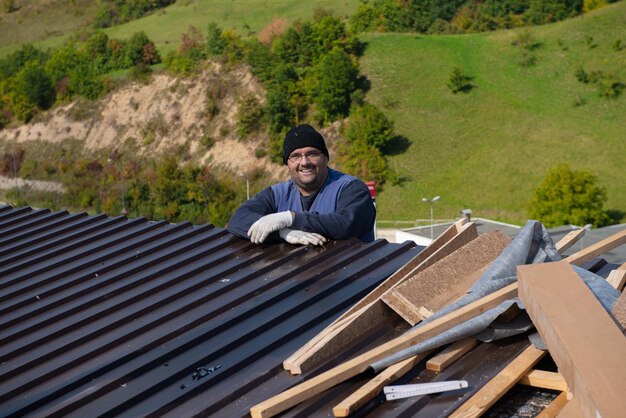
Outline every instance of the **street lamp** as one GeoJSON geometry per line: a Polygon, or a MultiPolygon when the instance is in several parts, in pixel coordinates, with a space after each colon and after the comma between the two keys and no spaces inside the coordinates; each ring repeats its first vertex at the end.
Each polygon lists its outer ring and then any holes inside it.
{"type": "Polygon", "coordinates": [[[249,200],[250,198],[250,197],[249,178],[247,174],[241,173],[238,174],[242,177],[245,177],[246,181],[246,199],[249,200]]]}
{"type": "MultiPolygon", "coordinates": [[[[121,154],[116,157],[119,158],[119,178],[121,194],[121,215],[126,216],[128,212],[125,206],[125,201],[124,178],[124,171],[122,158],[121,154]]],[[[111,164],[115,163],[114,157],[109,157],[107,161],[111,164]]]]}
{"type": "Polygon", "coordinates": [[[422,198],[422,201],[430,204],[430,209],[431,229],[431,243],[433,239],[434,218],[433,215],[433,207],[434,203],[440,199],[440,196],[436,196],[431,199],[426,198],[422,198]]]}

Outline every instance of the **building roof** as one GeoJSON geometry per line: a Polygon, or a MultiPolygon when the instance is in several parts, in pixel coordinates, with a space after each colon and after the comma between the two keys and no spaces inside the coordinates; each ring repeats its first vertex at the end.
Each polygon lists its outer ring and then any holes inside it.
{"type": "Polygon", "coordinates": [[[282,361],[421,250],[415,243],[391,244],[383,239],[367,244],[358,240],[332,241],[322,248],[280,244],[254,245],[212,225],[175,224],[117,217],[0,206],[0,408],[3,416],[133,416],[247,415],[249,408],[282,387],[292,385],[295,379],[282,370],[282,361]]]}
{"type": "MultiPolygon", "coordinates": [[[[622,230],[626,229],[626,223],[598,228],[588,228],[584,236],[574,245],[568,250],[564,252],[564,255],[570,255],[584,248],[594,244],[622,230]]],[[[483,234],[497,229],[508,236],[514,238],[522,228],[519,226],[477,217],[470,220],[476,224],[478,234],[483,234]]],[[[395,242],[403,242],[410,239],[420,245],[428,245],[431,240],[431,226],[421,226],[412,228],[403,229],[397,232],[395,242]]],[[[608,263],[621,264],[626,261],[626,246],[620,246],[601,255],[608,263]]],[[[548,232],[555,243],[557,242],[571,231],[583,228],[575,225],[565,225],[558,227],[548,228],[548,232]]],[[[453,222],[453,221],[433,225],[433,237],[436,238],[448,228],[453,222]]]]}
{"type": "MultiPolygon", "coordinates": [[[[400,230],[396,235],[396,242],[402,242],[406,240],[411,240],[421,245],[428,245],[431,241],[431,237],[436,238],[441,235],[444,231],[452,225],[457,220],[451,220],[453,221],[440,223],[432,225],[409,228],[400,230]]],[[[482,234],[498,230],[510,237],[513,238],[519,233],[522,227],[515,225],[477,217],[470,220],[476,224],[478,233],[482,234]]]]}

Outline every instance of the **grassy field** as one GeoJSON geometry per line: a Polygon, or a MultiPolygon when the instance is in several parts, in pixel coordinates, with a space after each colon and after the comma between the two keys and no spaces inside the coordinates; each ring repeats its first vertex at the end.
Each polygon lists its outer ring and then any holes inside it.
{"type": "Polygon", "coordinates": [[[382,107],[395,122],[397,132],[411,141],[408,150],[391,158],[391,165],[408,180],[400,186],[388,186],[377,198],[379,219],[406,220],[429,217],[429,206],[421,201],[423,197],[442,196],[435,206],[435,218],[455,218],[461,209],[471,208],[474,215],[518,223],[525,222],[524,208],[533,188],[541,181],[546,170],[557,163],[568,162],[573,169],[585,169],[597,175],[599,184],[608,189],[608,209],[626,211],[626,90],[616,99],[601,98],[592,85],[580,83],[574,75],[577,67],[614,74],[622,83],[626,83],[626,48],[617,51],[612,47],[618,39],[626,45],[626,2],[621,2],[576,19],[529,29],[532,36],[543,45],[536,50],[537,63],[533,66],[521,66],[521,50],[511,44],[524,29],[462,36],[423,36],[399,34],[371,34],[364,37],[368,46],[360,67],[373,84],[367,99],[382,107]],[[446,84],[454,67],[459,67],[472,77],[476,87],[468,94],[452,94],[446,84]],[[587,102],[575,107],[575,102],[587,102]]]}
{"type": "MultiPolygon", "coordinates": [[[[223,29],[234,29],[237,33],[245,36],[256,33],[275,18],[281,18],[290,23],[299,18],[310,19],[316,9],[321,8],[333,11],[337,16],[346,17],[355,12],[358,0],[314,0],[310,1],[290,0],[179,0],[172,5],[141,19],[104,30],[111,38],[126,39],[136,32],[143,31],[152,39],[163,56],[178,46],[182,35],[193,25],[204,32],[209,22],[215,22],[223,29]]],[[[74,0],[75,5],[68,6],[67,1],[24,0],[17,3],[23,7],[15,13],[0,15],[0,58],[13,51],[22,43],[31,42],[41,48],[58,47],[75,31],[88,29],[88,21],[93,19],[97,10],[97,2],[81,0],[74,0]],[[44,10],[43,3],[47,3],[44,10]]]]}
{"type": "MultiPolygon", "coordinates": [[[[626,212],[626,91],[614,99],[601,98],[593,85],[579,83],[574,74],[580,65],[587,71],[599,70],[626,83],[626,48],[617,51],[613,46],[619,40],[626,46],[626,2],[622,1],[568,21],[537,27],[481,34],[446,36],[424,36],[412,34],[366,34],[361,37],[368,45],[360,68],[373,83],[367,99],[381,107],[395,123],[397,133],[408,139],[410,145],[406,151],[390,157],[391,164],[405,180],[401,185],[388,185],[377,197],[379,220],[409,220],[429,217],[429,207],[420,200],[424,197],[442,196],[435,206],[435,218],[455,218],[461,209],[471,208],[474,215],[518,223],[525,221],[524,206],[547,169],[558,163],[567,162],[575,169],[585,169],[597,175],[599,183],[608,189],[608,209],[626,212]],[[512,45],[524,30],[542,45],[534,51],[537,61],[534,66],[521,66],[522,50],[512,45]],[[446,85],[454,67],[459,67],[472,77],[476,87],[467,94],[452,94],[446,85]]],[[[106,30],[110,37],[125,38],[142,29],[154,40],[163,55],[177,46],[181,35],[192,25],[204,31],[209,22],[215,21],[224,29],[232,28],[242,35],[252,35],[278,16],[292,22],[298,18],[310,18],[318,6],[333,10],[338,16],[348,16],[356,10],[357,0],[278,1],[272,0],[179,0],[173,5],[148,17],[106,30]]],[[[4,56],[22,42],[33,42],[42,48],[59,46],[73,30],[85,30],[96,11],[93,2],[52,0],[17,1],[21,9],[9,15],[0,15],[0,56],[4,56]]]]}

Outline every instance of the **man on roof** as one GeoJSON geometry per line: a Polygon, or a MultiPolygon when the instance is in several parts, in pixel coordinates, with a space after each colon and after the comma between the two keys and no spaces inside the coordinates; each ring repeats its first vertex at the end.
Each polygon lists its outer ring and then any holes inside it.
{"type": "Polygon", "coordinates": [[[228,224],[229,231],[256,244],[267,242],[278,242],[282,239],[292,244],[312,245],[322,245],[329,239],[345,239],[356,237],[366,242],[374,241],[375,209],[367,187],[361,180],[328,167],[329,155],[323,136],[308,124],[301,124],[288,131],[284,139],[282,157],[290,175],[290,180],[273,185],[258,193],[236,210],[228,224]]]}

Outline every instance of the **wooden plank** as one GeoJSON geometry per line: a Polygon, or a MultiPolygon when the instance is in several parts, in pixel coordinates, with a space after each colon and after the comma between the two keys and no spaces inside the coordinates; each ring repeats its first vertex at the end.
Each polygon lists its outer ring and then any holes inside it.
{"type": "Polygon", "coordinates": [[[413,276],[408,278],[384,294],[381,299],[409,323],[414,325],[424,319],[419,314],[419,308],[425,305],[432,299],[443,294],[461,282],[470,274],[485,267],[494,261],[510,243],[511,239],[500,231],[496,230],[479,236],[413,276]]]}
{"type": "Polygon", "coordinates": [[[626,262],[616,269],[611,271],[607,277],[607,281],[615,288],[621,292],[626,284],[626,262]]]}
{"type": "Polygon", "coordinates": [[[377,312],[386,311],[390,309],[380,301],[380,297],[385,292],[438,260],[478,236],[475,225],[463,218],[451,226],[429,246],[408,263],[381,284],[310,341],[287,358],[283,363],[283,367],[294,374],[298,374],[311,369],[338,352],[351,343],[356,338],[381,325],[388,320],[388,316],[377,315],[377,312]]]}
{"type": "Polygon", "coordinates": [[[625,243],[626,243],[626,229],[625,229],[617,233],[586,248],[568,257],[567,259],[569,263],[579,266],[584,263],[592,260],[598,256],[625,243]]]}
{"type": "MultiPolygon", "coordinates": [[[[585,416],[582,411],[582,407],[576,398],[570,400],[564,405],[556,417],[560,418],[584,418],[585,416]]],[[[600,416],[595,418],[601,418],[600,416]]]]}
{"type": "Polygon", "coordinates": [[[253,417],[268,417],[273,416],[295,405],[320,393],[333,386],[359,374],[367,369],[371,363],[433,337],[482,313],[498,305],[502,302],[517,296],[517,283],[513,283],[493,293],[419,327],[411,330],[404,334],[382,345],[364,353],[338,366],[293,387],[252,407],[250,411],[253,417]]]}
{"type": "Polygon", "coordinates": [[[384,386],[397,380],[409,371],[425,357],[431,352],[427,352],[412,357],[395,364],[389,367],[377,375],[333,408],[333,413],[335,417],[346,417],[373,398],[382,390],[384,386]]]}
{"type": "Polygon", "coordinates": [[[540,370],[532,370],[520,379],[519,383],[524,385],[546,389],[563,391],[567,391],[567,385],[563,377],[560,373],[540,370]]]}
{"type": "Polygon", "coordinates": [[[538,349],[531,345],[518,356],[499,373],[450,415],[450,417],[461,418],[477,417],[481,415],[499,399],[529,371],[547,352],[538,349]]]}
{"type": "Polygon", "coordinates": [[[431,371],[440,372],[456,361],[472,349],[479,343],[475,338],[465,338],[452,344],[427,361],[426,365],[426,369],[431,371]]]}
{"type": "Polygon", "coordinates": [[[623,292],[613,307],[611,313],[621,330],[624,335],[626,335],[626,292],[623,292]]]}
{"type": "Polygon", "coordinates": [[[584,417],[595,418],[600,415],[604,418],[614,418],[623,417],[626,410],[626,398],[622,395],[626,384],[626,340],[610,316],[576,273],[565,261],[540,264],[517,266],[520,296],[531,318],[573,394],[578,400],[584,417]]]}
{"type": "Polygon", "coordinates": [[[536,418],[555,418],[559,414],[561,410],[568,401],[566,392],[563,392],[557,396],[541,413],[536,416],[536,418]]]}
{"type": "Polygon", "coordinates": [[[559,254],[561,254],[572,246],[585,235],[587,229],[583,228],[579,228],[581,229],[574,230],[570,232],[555,244],[556,249],[559,254]]]}

